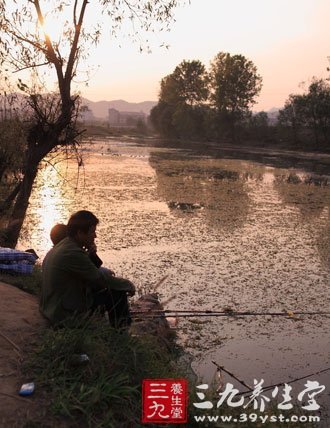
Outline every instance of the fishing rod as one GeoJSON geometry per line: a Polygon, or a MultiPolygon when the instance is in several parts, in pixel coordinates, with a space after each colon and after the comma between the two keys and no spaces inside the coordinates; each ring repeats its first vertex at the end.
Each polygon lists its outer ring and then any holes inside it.
{"type": "Polygon", "coordinates": [[[286,312],[255,312],[247,311],[243,312],[227,311],[188,311],[174,311],[153,310],[149,311],[131,311],[131,315],[136,317],[143,316],[144,319],[154,318],[161,317],[159,318],[174,317],[178,318],[193,317],[217,317],[250,316],[283,316],[293,318],[297,315],[306,315],[311,316],[315,315],[324,316],[329,316],[330,312],[312,312],[304,311],[294,312],[290,311],[286,312]]]}
{"type": "MultiPolygon", "coordinates": [[[[249,311],[245,311],[241,312],[230,309],[226,309],[222,311],[214,310],[207,310],[209,309],[203,310],[204,309],[198,310],[188,310],[168,309],[164,310],[160,309],[156,309],[156,311],[167,313],[204,313],[229,314],[227,315],[234,314],[259,314],[263,315],[270,314],[281,314],[285,315],[298,314],[302,315],[306,314],[310,315],[319,314],[326,314],[330,315],[330,312],[324,311],[302,311],[284,310],[280,312],[267,312],[263,311],[259,312],[249,311]]],[[[154,310],[150,311],[153,312],[154,310]]]]}

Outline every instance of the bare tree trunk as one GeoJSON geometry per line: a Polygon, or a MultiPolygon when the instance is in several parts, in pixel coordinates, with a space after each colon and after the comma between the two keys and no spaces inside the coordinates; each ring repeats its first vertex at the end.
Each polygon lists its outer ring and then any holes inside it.
{"type": "Polygon", "coordinates": [[[15,202],[8,227],[6,233],[5,244],[11,248],[15,248],[19,237],[20,231],[22,227],[27,209],[28,208],[29,200],[32,190],[33,184],[37,174],[38,170],[38,163],[29,166],[25,173],[15,202]]]}

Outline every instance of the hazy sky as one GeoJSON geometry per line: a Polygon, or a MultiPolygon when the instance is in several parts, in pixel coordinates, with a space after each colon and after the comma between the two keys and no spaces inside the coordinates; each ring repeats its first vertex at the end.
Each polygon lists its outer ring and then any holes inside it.
{"type": "Polygon", "coordinates": [[[79,86],[83,95],[95,101],[105,99],[123,99],[133,102],[157,99],[160,79],[173,71],[176,65],[183,60],[199,59],[208,67],[211,60],[220,51],[244,55],[253,61],[263,78],[263,87],[255,109],[267,109],[282,106],[289,94],[301,91],[299,84],[303,81],[308,83],[313,76],[325,77],[329,75],[326,70],[330,53],[330,0],[191,0],[191,4],[176,10],[176,21],[171,27],[171,33],[159,34],[149,37],[154,47],[151,54],[139,53],[138,45],[132,44],[129,39],[109,40],[106,36],[94,50],[88,62],[100,66],[92,72],[89,87],[79,86]],[[168,50],[158,47],[163,42],[171,46],[168,50]]]}

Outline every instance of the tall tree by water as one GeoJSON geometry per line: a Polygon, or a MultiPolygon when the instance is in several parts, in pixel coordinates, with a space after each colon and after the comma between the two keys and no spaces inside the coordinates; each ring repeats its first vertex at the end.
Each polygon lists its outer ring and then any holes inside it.
{"type": "Polygon", "coordinates": [[[262,87],[262,78],[258,73],[255,65],[243,55],[232,55],[229,53],[219,52],[211,63],[210,73],[211,87],[210,101],[217,113],[218,121],[221,126],[229,129],[235,139],[235,128],[238,123],[249,111],[253,104],[262,87]]]}
{"type": "Polygon", "coordinates": [[[161,82],[160,99],[170,104],[186,104],[191,106],[199,104],[205,101],[208,96],[208,75],[204,65],[198,60],[188,61],[184,60],[177,66],[172,74],[163,78],[161,82]]]}
{"type": "MultiPolygon", "coordinates": [[[[87,25],[90,21],[91,3],[87,0],[75,0],[71,2],[59,1],[25,0],[14,2],[0,0],[0,46],[1,82],[8,82],[13,73],[31,71],[30,79],[18,79],[18,88],[25,93],[28,105],[29,123],[26,140],[25,149],[21,154],[24,158],[18,188],[12,199],[13,206],[3,243],[10,246],[15,246],[23,223],[34,181],[41,161],[50,153],[59,148],[77,147],[79,134],[76,123],[79,100],[78,95],[72,93],[72,81],[79,73],[78,64],[87,57],[91,44],[98,44],[102,30],[101,21],[87,25]],[[46,68],[53,70],[57,89],[54,94],[45,89],[46,82],[43,71],[46,68]],[[52,27],[57,26],[58,34],[55,38],[51,33],[52,27]]],[[[142,31],[147,31],[167,29],[173,17],[174,10],[181,0],[156,0],[152,1],[142,0],[138,1],[128,0],[100,0],[93,3],[93,15],[97,12],[100,19],[105,16],[110,19],[111,32],[112,36],[120,30],[125,21],[132,22],[132,31],[130,36],[139,41],[142,31]]]]}
{"type": "Polygon", "coordinates": [[[168,136],[185,137],[192,137],[200,134],[200,129],[198,129],[202,115],[202,107],[208,96],[208,74],[204,65],[198,60],[187,61],[183,60],[175,69],[171,74],[162,79],[159,99],[159,103],[153,109],[151,113],[151,119],[154,125],[159,131],[168,136]]]}

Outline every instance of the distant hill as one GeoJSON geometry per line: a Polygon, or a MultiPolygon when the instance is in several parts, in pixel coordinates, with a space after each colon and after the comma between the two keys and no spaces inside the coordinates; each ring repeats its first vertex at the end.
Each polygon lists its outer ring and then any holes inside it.
{"type": "MultiPolygon", "coordinates": [[[[149,116],[151,110],[157,103],[157,101],[147,101],[136,103],[131,103],[124,100],[116,100],[106,101],[104,100],[95,102],[82,97],[82,105],[87,105],[92,112],[95,118],[104,119],[108,117],[108,112],[109,108],[113,108],[121,112],[127,111],[132,112],[142,112],[149,116]]],[[[277,120],[279,109],[274,107],[267,111],[268,116],[270,120],[275,122],[277,120]]]]}
{"type": "Polygon", "coordinates": [[[82,105],[87,105],[92,112],[95,117],[104,119],[108,117],[108,112],[109,108],[113,108],[119,111],[142,112],[149,116],[150,110],[158,103],[155,101],[147,101],[136,103],[130,103],[124,100],[100,101],[95,102],[82,97],[82,105]]]}

